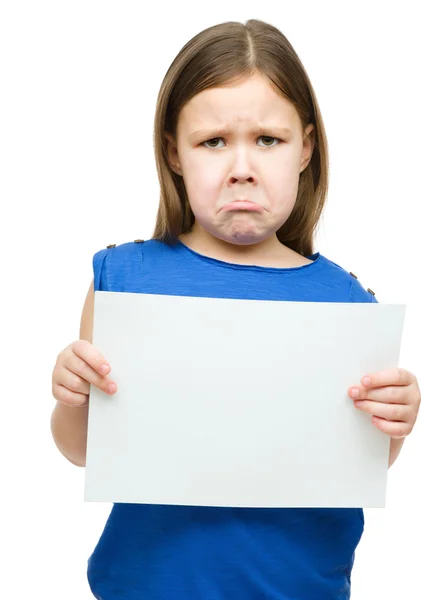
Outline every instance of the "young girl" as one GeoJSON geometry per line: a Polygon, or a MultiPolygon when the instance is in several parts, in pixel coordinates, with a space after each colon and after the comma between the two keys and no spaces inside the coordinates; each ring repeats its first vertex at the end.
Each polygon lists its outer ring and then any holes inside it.
{"type": "MultiPolygon", "coordinates": [[[[373,290],[365,290],[354,275],[313,250],[313,236],[325,203],[328,179],[328,162],[325,132],[316,97],[304,68],[287,39],[274,27],[256,19],[246,23],[226,22],[204,30],[184,46],[166,74],[159,93],[155,121],[155,149],[161,196],[153,239],[111,245],[93,255],[94,276],[82,313],[80,338],[60,353],[53,374],[53,395],[58,400],[52,416],[52,432],[58,448],[73,464],[85,466],[88,405],[90,383],[111,394],[117,389],[109,375],[111,367],[92,345],[93,295],[95,290],[262,300],[340,302],[376,302],[373,290]]],[[[101,537],[88,562],[88,581],[96,599],[213,600],[337,600],[350,598],[350,578],[356,549],[364,528],[364,516],[361,508],[244,508],[155,505],[114,503],[101,537]]],[[[406,421],[412,429],[419,403],[414,377],[405,399],[412,412],[406,421]]],[[[407,430],[395,434],[395,459],[407,430]]]]}

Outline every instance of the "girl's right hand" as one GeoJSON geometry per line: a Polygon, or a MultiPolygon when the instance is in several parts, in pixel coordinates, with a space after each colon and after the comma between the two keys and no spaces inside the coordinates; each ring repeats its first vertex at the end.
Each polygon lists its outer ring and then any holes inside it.
{"type": "Polygon", "coordinates": [[[107,375],[111,370],[110,366],[98,350],[93,347],[91,343],[85,340],[78,340],[73,342],[58,355],[52,376],[52,392],[55,399],[70,407],[80,407],[85,406],[89,403],[90,383],[109,395],[113,395],[117,389],[117,384],[107,375]],[[106,365],[105,373],[101,371],[101,365],[106,365]]]}

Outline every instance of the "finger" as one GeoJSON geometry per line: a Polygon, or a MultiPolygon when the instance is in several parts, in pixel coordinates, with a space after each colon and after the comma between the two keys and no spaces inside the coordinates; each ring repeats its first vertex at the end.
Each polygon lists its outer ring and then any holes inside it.
{"type": "Polygon", "coordinates": [[[53,386],[53,396],[63,404],[72,407],[81,407],[87,405],[89,401],[89,396],[71,391],[67,388],[59,383],[55,383],[53,386]]]}
{"type": "Polygon", "coordinates": [[[90,343],[85,340],[78,340],[69,345],[74,354],[78,356],[82,359],[92,368],[101,375],[107,375],[111,371],[111,367],[108,362],[98,350],[90,343]],[[103,371],[101,367],[105,367],[103,371]]]}
{"type": "MultiPolygon", "coordinates": [[[[85,379],[74,372],[70,371],[68,368],[64,367],[61,373],[60,384],[65,386],[68,389],[74,392],[82,394],[89,395],[90,391],[90,382],[85,379]]],[[[96,377],[95,371],[91,370],[96,377]]]]}
{"type": "Polygon", "coordinates": [[[414,381],[415,377],[411,372],[401,368],[390,369],[372,373],[368,373],[361,378],[361,384],[367,389],[391,385],[394,386],[403,386],[411,384],[414,381]],[[369,377],[371,381],[369,384],[365,384],[364,381],[365,377],[369,377]]]}
{"type": "Polygon", "coordinates": [[[357,399],[366,400],[372,400],[381,403],[385,403],[408,404],[408,390],[406,386],[387,386],[379,388],[366,390],[361,390],[357,399]]]}
{"type": "MultiPolygon", "coordinates": [[[[115,381],[108,376],[103,376],[98,373],[92,368],[80,357],[72,353],[68,358],[64,366],[72,373],[80,378],[93,385],[107,394],[112,395],[118,389],[115,381]],[[115,386],[112,388],[108,387],[111,385],[115,386]]],[[[75,391],[80,391],[77,386],[80,385],[77,379],[74,379],[71,388],[72,389],[76,388],[75,391]]]]}
{"type": "Polygon", "coordinates": [[[397,404],[387,404],[379,402],[375,402],[368,400],[363,400],[361,401],[356,401],[355,404],[356,408],[373,415],[386,419],[390,421],[405,422],[409,420],[411,413],[411,409],[407,405],[397,404]]]}
{"type": "Polygon", "coordinates": [[[377,427],[383,432],[392,437],[397,439],[405,437],[410,434],[412,430],[412,426],[410,424],[406,423],[390,421],[380,418],[376,417],[372,417],[373,424],[377,427]]]}

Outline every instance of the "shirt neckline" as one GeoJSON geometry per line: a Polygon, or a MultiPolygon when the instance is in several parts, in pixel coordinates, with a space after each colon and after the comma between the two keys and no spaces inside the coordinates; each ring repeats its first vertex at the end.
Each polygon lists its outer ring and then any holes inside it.
{"type": "Polygon", "coordinates": [[[251,270],[255,270],[263,272],[284,273],[295,272],[303,270],[314,270],[320,266],[322,257],[319,251],[313,254],[305,257],[313,262],[308,264],[294,267],[287,267],[283,268],[279,267],[270,267],[255,265],[249,265],[232,263],[224,261],[198,253],[179,240],[178,240],[173,249],[185,256],[189,259],[195,262],[199,261],[225,268],[250,271],[251,270]]]}

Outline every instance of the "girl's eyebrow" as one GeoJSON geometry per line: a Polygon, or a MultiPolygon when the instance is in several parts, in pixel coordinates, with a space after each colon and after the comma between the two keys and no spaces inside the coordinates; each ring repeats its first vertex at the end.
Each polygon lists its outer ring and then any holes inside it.
{"type": "MultiPolygon", "coordinates": [[[[224,127],[222,128],[217,128],[196,130],[188,136],[189,141],[192,142],[200,138],[211,137],[216,137],[228,135],[230,132],[229,128],[224,127]]],[[[270,131],[280,136],[286,135],[290,135],[292,133],[290,129],[286,127],[283,127],[267,125],[265,126],[256,127],[250,131],[254,134],[261,134],[266,133],[270,131]]]]}

